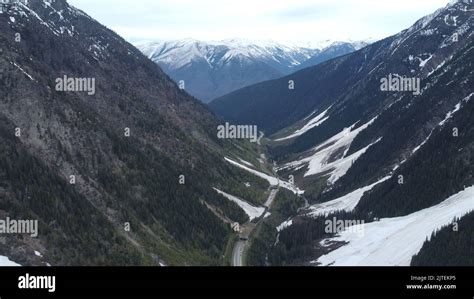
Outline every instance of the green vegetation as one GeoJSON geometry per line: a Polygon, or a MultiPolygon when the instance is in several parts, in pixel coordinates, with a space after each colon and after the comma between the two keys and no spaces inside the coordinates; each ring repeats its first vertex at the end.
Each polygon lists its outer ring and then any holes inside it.
{"type": "Polygon", "coordinates": [[[120,236],[102,214],[83,196],[76,192],[74,188],[67,184],[65,179],[59,177],[49,168],[36,158],[30,155],[12,134],[14,127],[2,118],[0,124],[0,195],[0,210],[7,211],[10,218],[17,219],[30,219],[39,221],[39,230],[40,238],[44,239],[47,244],[54,244],[54,247],[47,248],[45,256],[52,265],[135,265],[147,263],[149,259],[120,236]]]}
{"type": "Polygon", "coordinates": [[[255,266],[280,265],[273,252],[278,233],[276,227],[293,215],[295,215],[297,211],[303,204],[302,200],[289,191],[284,189],[280,189],[276,197],[269,217],[265,218],[255,231],[247,252],[246,261],[247,265],[255,266]]]}
{"type": "Polygon", "coordinates": [[[474,266],[474,213],[472,213],[450,225],[445,227],[432,235],[429,241],[427,240],[418,254],[413,257],[411,264],[413,266],[474,266]]]}

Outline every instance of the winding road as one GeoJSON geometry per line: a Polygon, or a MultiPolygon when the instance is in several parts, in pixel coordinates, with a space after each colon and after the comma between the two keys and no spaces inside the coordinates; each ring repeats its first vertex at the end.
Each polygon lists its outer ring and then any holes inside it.
{"type": "MultiPolygon", "coordinates": [[[[244,254],[250,237],[252,232],[264,218],[265,212],[263,215],[255,225],[244,225],[245,229],[242,229],[242,233],[239,236],[239,240],[235,243],[232,255],[232,266],[239,267],[244,266],[243,259],[244,254]]],[[[270,192],[267,200],[264,205],[266,208],[267,213],[274,201],[279,190],[280,189],[270,186],[270,192]]],[[[263,132],[260,132],[260,136],[257,141],[257,143],[259,146],[259,151],[263,159],[265,156],[261,149],[261,139],[265,136],[263,132]]]]}

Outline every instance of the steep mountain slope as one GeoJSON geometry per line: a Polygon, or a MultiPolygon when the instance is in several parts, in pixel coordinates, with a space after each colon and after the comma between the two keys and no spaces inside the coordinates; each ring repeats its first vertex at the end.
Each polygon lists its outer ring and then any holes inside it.
{"type": "MultiPolygon", "coordinates": [[[[444,40],[448,45],[456,29],[466,39],[465,31],[469,28],[467,23],[457,20],[454,27],[454,21],[441,19],[442,25],[439,29],[427,26],[429,22],[429,16],[404,32],[375,43],[358,51],[352,55],[348,55],[326,62],[314,67],[305,69],[280,79],[266,82],[247,87],[217,99],[209,105],[217,114],[228,120],[238,123],[255,123],[269,135],[273,134],[298,122],[314,113],[319,114],[335,103],[350,103],[347,105],[358,105],[353,107],[351,120],[346,119],[338,124],[330,121],[342,116],[331,117],[329,122],[321,127],[332,127],[335,133],[359,120],[358,115],[372,109],[378,105],[380,97],[387,98],[387,94],[380,91],[380,84],[381,74],[385,75],[391,73],[403,76],[418,77],[427,75],[446,58],[443,53],[447,48],[440,48],[437,57],[430,57],[444,40]],[[294,82],[294,89],[290,88],[289,80],[294,82]],[[355,102],[349,100],[358,97],[363,98],[355,102]],[[366,91],[371,89],[372,93],[368,95],[366,91]]],[[[331,108],[334,114],[340,114],[339,104],[331,108]]]]}
{"type": "Polygon", "coordinates": [[[184,81],[186,90],[197,98],[205,102],[209,102],[213,99],[246,86],[260,82],[278,78],[297,70],[303,65],[311,66],[326,60],[354,51],[356,46],[360,46],[359,43],[336,43],[323,48],[309,48],[297,46],[288,46],[273,42],[252,42],[238,39],[215,42],[206,42],[189,39],[185,40],[154,42],[145,42],[137,44],[138,48],[147,56],[161,66],[166,73],[176,82],[184,81]]]}
{"type": "Polygon", "coordinates": [[[275,159],[280,160],[279,173],[282,177],[294,176],[310,205],[286,221],[279,233],[277,245],[273,246],[271,259],[283,263],[306,263],[329,265],[409,265],[412,256],[418,253],[424,242],[432,233],[474,210],[473,189],[474,183],[472,158],[474,154],[473,118],[474,42],[472,29],[474,5],[468,0],[452,2],[446,7],[422,19],[407,30],[355,52],[281,79],[252,86],[220,99],[213,107],[235,122],[256,122],[269,133],[278,132],[269,143],[275,159]],[[326,220],[332,223],[334,219],[357,221],[349,226],[362,230],[362,236],[349,231],[325,231],[326,220]],[[288,80],[295,80],[295,90],[288,89],[288,80]],[[233,98],[242,100],[240,109],[232,103],[233,98]],[[392,80],[389,90],[384,85],[385,80],[392,80]],[[410,79],[402,82],[392,78],[410,79]]]}
{"type": "Polygon", "coordinates": [[[261,198],[269,185],[264,181],[239,170],[225,162],[224,155],[233,158],[256,155],[254,146],[247,142],[218,139],[216,135],[217,120],[203,105],[178,88],[159,67],[144,56],[140,51],[81,11],[69,6],[65,0],[48,1],[30,0],[28,6],[18,3],[0,16],[0,214],[3,218],[39,220],[39,238],[12,234],[1,238],[0,254],[21,265],[146,265],[216,265],[225,263],[222,257],[232,233],[230,225],[221,219],[244,222],[249,219],[238,206],[215,192],[213,187],[246,198],[261,198]]]}
{"type": "Polygon", "coordinates": [[[474,235],[474,213],[472,213],[463,218],[458,223],[447,226],[433,234],[430,240],[425,242],[419,253],[413,258],[412,263],[413,266],[433,266],[437,265],[448,266],[457,266],[474,265],[474,245],[472,247],[474,235]],[[452,232],[460,232],[456,234],[452,232]]]}

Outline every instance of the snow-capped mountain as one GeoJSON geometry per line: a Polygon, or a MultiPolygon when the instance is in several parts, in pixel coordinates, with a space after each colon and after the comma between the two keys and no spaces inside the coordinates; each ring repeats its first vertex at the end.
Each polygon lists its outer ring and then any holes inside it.
{"type": "Polygon", "coordinates": [[[295,71],[314,66],[331,59],[345,55],[351,53],[364,47],[371,43],[364,41],[360,41],[358,42],[333,42],[328,46],[324,47],[309,59],[298,65],[291,70],[295,71]]]}
{"type": "Polygon", "coordinates": [[[179,69],[194,62],[195,63],[202,60],[214,68],[228,64],[231,60],[238,60],[244,63],[251,63],[257,61],[265,62],[274,67],[280,71],[284,72],[293,67],[300,64],[318,52],[318,49],[305,48],[294,46],[287,46],[273,42],[263,42],[253,43],[250,41],[239,39],[226,40],[213,42],[205,42],[192,39],[184,39],[186,40],[167,41],[147,43],[140,43],[136,45],[153,61],[166,65],[169,69],[179,69]]]}
{"type": "Polygon", "coordinates": [[[170,41],[140,42],[135,45],[152,60],[161,66],[166,73],[177,82],[183,81],[188,92],[204,102],[208,102],[215,98],[252,84],[278,78],[297,70],[303,66],[312,66],[311,61],[316,63],[342,55],[355,50],[359,47],[359,43],[352,47],[346,47],[345,51],[326,51],[334,47],[340,47],[340,43],[329,41],[314,44],[307,47],[290,43],[284,44],[271,41],[260,41],[256,42],[240,39],[207,42],[190,39],[170,41]],[[325,53],[321,59],[317,58],[319,53],[325,53]]]}

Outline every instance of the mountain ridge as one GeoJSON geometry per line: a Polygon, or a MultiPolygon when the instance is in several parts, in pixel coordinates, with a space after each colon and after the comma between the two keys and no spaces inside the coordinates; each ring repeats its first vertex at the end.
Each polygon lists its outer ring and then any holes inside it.
{"type": "Polygon", "coordinates": [[[177,82],[184,82],[186,90],[202,101],[207,102],[219,96],[251,84],[281,77],[289,73],[296,71],[302,67],[321,62],[328,59],[354,51],[367,44],[363,42],[346,43],[325,41],[316,48],[309,48],[293,44],[288,45],[271,41],[254,41],[235,39],[205,42],[193,39],[135,43],[144,54],[157,63],[177,82]]]}

